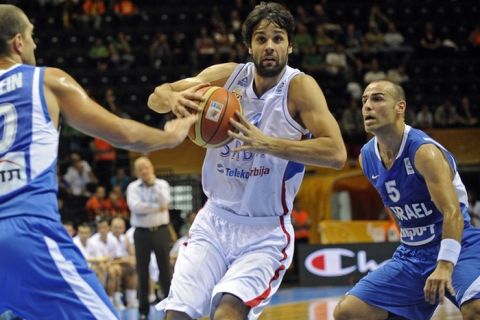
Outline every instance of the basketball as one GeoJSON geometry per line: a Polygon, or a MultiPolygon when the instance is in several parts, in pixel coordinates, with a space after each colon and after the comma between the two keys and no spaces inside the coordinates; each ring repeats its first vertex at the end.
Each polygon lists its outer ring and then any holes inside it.
{"type": "Polygon", "coordinates": [[[203,98],[200,104],[201,112],[196,122],[190,129],[188,136],[190,140],[199,146],[206,148],[215,148],[223,146],[233,139],[228,135],[228,130],[237,131],[229,122],[230,118],[235,116],[236,111],[242,112],[242,108],[240,103],[235,94],[226,90],[225,88],[216,86],[211,86],[200,89],[199,92],[203,93],[203,98]]]}

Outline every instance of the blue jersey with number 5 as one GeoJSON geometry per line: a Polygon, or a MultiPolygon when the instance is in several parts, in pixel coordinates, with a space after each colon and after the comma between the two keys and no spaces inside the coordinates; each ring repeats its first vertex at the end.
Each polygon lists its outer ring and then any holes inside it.
{"type": "Polygon", "coordinates": [[[454,158],[447,150],[422,131],[406,125],[402,142],[399,151],[391,168],[386,170],[381,159],[376,137],[372,138],[362,149],[362,166],[365,174],[380,194],[385,206],[389,208],[399,223],[402,243],[409,246],[418,246],[436,244],[441,240],[441,235],[443,216],[431,199],[426,183],[415,167],[414,161],[416,152],[422,144],[435,144],[445,155],[454,174],[453,185],[458,197],[465,223],[469,224],[467,193],[458,173],[454,158]]]}
{"type": "Polygon", "coordinates": [[[51,120],[45,100],[43,85],[44,68],[18,64],[9,69],[0,71],[0,218],[22,215],[31,215],[44,217],[55,220],[59,220],[56,192],[57,191],[56,168],[57,154],[59,134],[51,120]]]}

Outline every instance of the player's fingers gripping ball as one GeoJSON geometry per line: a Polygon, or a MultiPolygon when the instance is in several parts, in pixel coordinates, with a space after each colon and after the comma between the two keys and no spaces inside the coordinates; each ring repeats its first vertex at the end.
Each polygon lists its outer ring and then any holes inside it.
{"type": "Polygon", "coordinates": [[[228,134],[229,130],[235,132],[239,131],[231,125],[229,120],[232,116],[239,120],[235,115],[236,110],[242,115],[242,108],[240,103],[234,93],[227,91],[224,87],[211,86],[199,89],[198,92],[203,93],[203,97],[200,106],[200,113],[195,123],[190,129],[188,136],[192,142],[202,147],[209,148],[214,148],[222,146],[230,142],[232,139],[228,134]]]}

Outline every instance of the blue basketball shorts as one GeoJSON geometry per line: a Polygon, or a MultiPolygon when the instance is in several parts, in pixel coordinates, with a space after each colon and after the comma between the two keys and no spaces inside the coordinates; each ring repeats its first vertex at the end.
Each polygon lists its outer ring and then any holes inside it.
{"type": "MultiPolygon", "coordinates": [[[[430,319],[438,304],[430,304],[425,301],[423,289],[427,278],[435,268],[439,249],[439,245],[419,248],[413,248],[400,245],[394,254],[393,258],[376,270],[370,273],[360,280],[348,293],[372,305],[408,319],[417,320],[430,319]]],[[[464,230],[462,242],[462,251],[452,276],[452,283],[457,296],[446,295],[455,305],[460,306],[470,300],[480,298],[480,229],[469,227],[464,230]]]]}
{"type": "Polygon", "coordinates": [[[32,216],[18,216],[0,219],[0,313],[6,310],[11,310],[19,317],[29,319],[118,319],[116,312],[107,295],[94,274],[89,268],[81,253],[65,230],[60,222],[32,216]]]}

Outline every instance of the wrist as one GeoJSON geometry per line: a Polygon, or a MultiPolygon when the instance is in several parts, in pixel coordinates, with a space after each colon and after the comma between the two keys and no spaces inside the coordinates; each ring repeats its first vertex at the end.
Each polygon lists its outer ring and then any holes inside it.
{"type": "Polygon", "coordinates": [[[461,249],[461,245],[457,240],[449,238],[445,239],[442,239],[439,252],[437,259],[437,261],[442,261],[451,262],[453,266],[455,266],[458,260],[458,258],[460,254],[461,249]]]}

